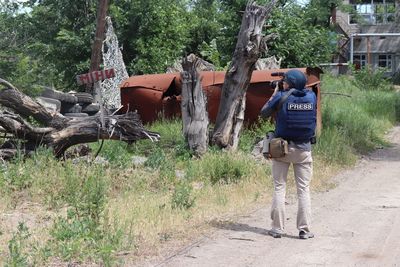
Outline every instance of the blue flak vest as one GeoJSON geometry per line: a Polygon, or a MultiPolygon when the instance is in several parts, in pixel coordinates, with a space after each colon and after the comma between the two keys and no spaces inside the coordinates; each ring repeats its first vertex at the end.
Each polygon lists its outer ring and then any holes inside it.
{"type": "Polygon", "coordinates": [[[317,102],[315,93],[313,91],[306,89],[301,90],[295,90],[287,99],[278,112],[276,120],[276,124],[275,135],[290,141],[296,141],[307,142],[315,135],[316,121],[316,108],[317,102]]]}

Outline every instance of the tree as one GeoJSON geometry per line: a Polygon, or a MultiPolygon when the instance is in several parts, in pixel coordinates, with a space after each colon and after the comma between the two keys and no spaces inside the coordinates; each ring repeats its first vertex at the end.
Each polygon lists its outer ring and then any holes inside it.
{"type": "Polygon", "coordinates": [[[310,0],[308,4],[306,5],[305,10],[305,17],[307,24],[311,26],[316,26],[318,25],[328,29],[331,25],[331,16],[333,11],[338,7],[342,6],[343,1],[339,0],[310,0]]]}
{"type": "MultiPolygon", "coordinates": [[[[174,61],[185,53],[192,53],[205,56],[220,68],[225,67],[230,61],[234,52],[237,35],[247,0],[122,0],[110,1],[109,14],[113,20],[126,65],[130,74],[161,73],[174,61]]],[[[35,85],[45,85],[67,90],[76,89],[75,76],[89,71],[89,62],[95,27],[97,0],[32,0],[18,4],[13,1],[3,1],[0,5],[0,29],[2,37],[0,41],[0,75],[10,80],[21,88],[35,89],[35,85]]],[[[335,46],[332,41],[334,37],[327,25],[329,10],[326,4],[334,4],[339,1],[313,0],[303,8],[291,0],[281,0],[268,21],[274,31],[281,35],[270,46],[270,54],[283,58],[282,65],[286,67],[301,67],[329,60],[330,53],[335,46]],[[323,20],[315,15],[322,11],[323,20]]],[[[258,4],[265,5],[269,0],[259,0],[258,4]]]]}
{"type": "Polygon", "coordinates": [[[269,22],[273,31],[278,33],[278,37],[269,47],[270,54],[283,58],[282,67],[294,67],[315,66],[322,62],[330,62],[332,55],[337,48],[336,41],[336,34],[329,28],[319,25],[308,24],[308,14],[306,9],[293,2],[289,2],[275,11],[274,15],[269,22]]]}
{"type": "Polygon", "coordinates": [[[188,42],[189,34],[187,20],[186,1],[180,0],[137,0],[135,1],[124,0],[116,2],[114,6],[110,7],[111,16],[115,17],[116,28],[121,33],[119,41],[123,46],[123,53],[126,64],[130,73],[135,74],[160,73],[165,72],[166,68],[171,65],[176,59],[182,55],[188,42]]]}
{"type": "Polygon", "coordinates": [[[6,77],[11,80],[23,90],[27,87],[32,91],[28,93],[34,94],[37,89],[33,86],[28,86],[33,81],[43,80],[50,76],[45,70],[49,69],[40,69],[36,67],[38,63],[34,58],[28,47],[28,45],[32,42],[33,38],[30,30],[29,15],[21,11],[21,7],[18,3],[5,1],[5,2],[0,3],[0,31],[1,35],[0,42],[0,77],[6,77]]]}
{"type": "Polygon", "coordinates": [[[225,80],[221,90],[221,94],[219,108],[213,133],[212,142],[221,148],[236,149],[238,144],[240,131],[244,120],[245,100],[245,94],[247,90],[255,64],[261,55],[266,49],[266,42],[268,38],[262,35],[262,30],[266,19],[275,5],[276,0],[272,0],[267,6],[258,6],[253,1],[249,1],[246,7],[245,13],[243,15],[241,27],[238,36],[235,50],[232,61],[225,76],[225,80]]]}
{"type": "MultiPolygon", "coordinates": [[[[199,55],[212,49],[217,52],[218,47],[215,40],[221,34],[220,31],[223,27],[221,23],[221,18],[223,15],[221,12],[221,6],[220,1],[214,0],[198,0],[191,3],[188,13],[188,22],[190,26],[189,29],[190,38],[185,50],[189,53],[194,53],[199,55]]],[[[208,61],[219,67],[219,52],[217,58],[213,57],[211,53],[207,53],[202,57],[208,61]]]]}

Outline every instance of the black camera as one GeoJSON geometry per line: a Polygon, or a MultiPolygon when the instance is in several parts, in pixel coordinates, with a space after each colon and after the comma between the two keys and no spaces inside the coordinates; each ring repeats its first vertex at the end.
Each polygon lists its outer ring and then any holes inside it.
{"type": "Polygon", "coordinates": [[[283,81],[285,73],[286,72],[275,72],[271,73],[272,74],[270,75],[274,77],[278,76],[282,78],[279,80],[275,80],[270,82],[270,86],[275,89],[278,85],[278,88],[281,92],[283,89],[283,81]]]}
{"type": "Polygon", "coordinates": [[[272,88],[276,88],[278,85],[278,87],[280,91],[283,90],[283,79],[279,80],[271,81],[270,84],[272,88]]]}

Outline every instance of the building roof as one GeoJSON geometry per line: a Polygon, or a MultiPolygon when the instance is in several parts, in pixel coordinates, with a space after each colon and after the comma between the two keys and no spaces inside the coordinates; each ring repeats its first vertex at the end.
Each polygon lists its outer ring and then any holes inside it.
{"type": "MultiPolygon", "coordinates": [[[[400,37],[394,36],[390,36],[382,37],[376,36],[378,37],[369,37],[370,43],[370,53],[400,53],[400,37]]],[[[361,33],[400,33],[400,26],[392,24],[388,24],[387,25],[383,25],[361,26],[361,33]]],[[[354,46],[354,53],[366,53],[368,50],[368,37],[355,37],[354,46]]]]}

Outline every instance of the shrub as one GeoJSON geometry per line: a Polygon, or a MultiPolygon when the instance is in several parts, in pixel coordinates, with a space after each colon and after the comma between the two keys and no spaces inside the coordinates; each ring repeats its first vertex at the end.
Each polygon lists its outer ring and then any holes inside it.
{"type": "MultiPolygon", "coordinates": [[[[129,166],[132,162],[132,154],[130,145],[120,141],[106,140],[108,141],[104,141],[104,143],[99,155],[101,156],[103,155],[109,162],[113,167],[119,167],[124,168],[129,167],[129,166]]],[[[100,146],[100,142],[96,144],[92,144],[91,146],[93,147],[92,151],[93,154],[97,152],[100,146]]]]}
{"type": "Polygon", "coordinates": [[[177,209],[177,208],[182,209],[188,209],[192,207],[194,205],[195,201],[194,197],[192,197],[192,191],[193,189],[191,185],[186,182],[179,182],[175,187],[174,192],[172,196],[172,208],[177,209]]]}
{"type": "Polygon", "coordinates": [[[155,147],[148,156],[148,158],[146,162],[145,161],[145,166],[154,169],[158,169],[166,161],[166,157],[165,153],[161,148],[155,147]]]}
{"type": "Polygon", "coordinates": [[[236,155],[220,152],[221,153],[211,154],[203,163],[204,173],[208,176],[212,184],[221,183],[225,183],[225,184],[238,182],[244,177],[250,173],[251,169],[251,164],[246,160],[244,160],[236,155]]]}
{"type": "Polygon", "coordinates": [[[25,224],[20,222],[18,225],[17,232],[13,235],[12,239],[8,242],[9,255],[8,256],[7,262],[4,266],[10,267],[25,266],[29,266],[28,257],[28,256],[25,250],[27,244],[26,243],[30,235],[29,231],[25,224]]]}
{"type": "Polygon", "coordinates": [[[379,69],[372,70],[368,68],[363,68],[361,69],[353,72],[355,85],[359,88],[363,90],[390,90],[392,89],[392,85],[389,78],[387,77],[386,72],[388,70],[381,68],[377,68],[379,69]]]}
{"type": "Polygon", "coordinates": [[[82,176],[79,171],[76,171],[73,166],[68,165],[70,174],[68,178],[65,182],[65,188],[61,193],[69,206],[66,217],[60,216],[55,221],[50,232],[52,238],[47,245],[54,256],[58,256],[66,260],[77,259],[96,259],[101,258],[103,264],[111,265],[112,259],[112,251],[116,250],[120,244],[122,236],[122,232],[117,229],[111,229],[107,223],[108,219],[104,211],[107,198],[107,184],[104,178],[104,170],[100,167],[94,168],[86,173],[88,176],[82,176]]]}

